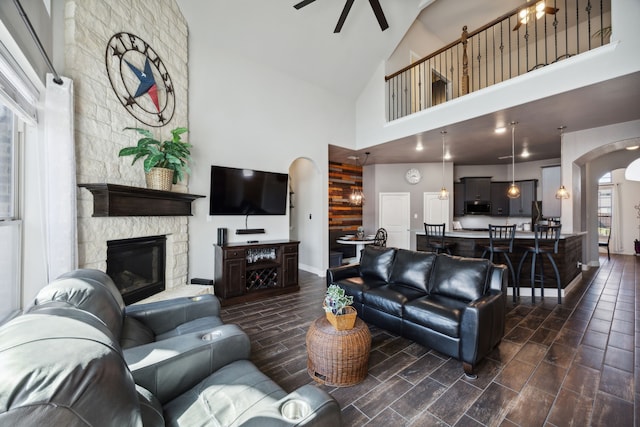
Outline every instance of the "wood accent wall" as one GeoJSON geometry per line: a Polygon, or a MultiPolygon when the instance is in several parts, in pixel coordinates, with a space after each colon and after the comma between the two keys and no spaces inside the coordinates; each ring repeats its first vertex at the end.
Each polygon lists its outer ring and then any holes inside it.
{"type": "Polygon", "coordinates": [[[356,231],[357,227],[362,225],[362,207],[350,205],[349,201],[349,197],[354,188],[362,188],[362,167],[351,164],[329,162],[329,230],[350,231],[356,231]]]}

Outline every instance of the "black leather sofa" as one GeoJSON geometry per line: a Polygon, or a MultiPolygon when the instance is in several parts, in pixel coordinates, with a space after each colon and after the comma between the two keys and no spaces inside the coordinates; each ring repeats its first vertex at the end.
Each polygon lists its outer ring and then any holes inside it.
{"type": "Polygon", "coordinates": [[[114,284],[105,273],[95,270],[76,270],[44,287],[25,313],[0,326],[0,426],[118,426],[308,426],[331,427],[341,425],[340,406],[328,393],[308,383],[288,393],[262,373],[249,359],[251,345],[248,337],[237,325],[223,324],[218,316],[219,304],[214,296],[183,298],[155,303],[123,307],[114,284]]]}
{"type": "Polygon", "coordinates": [[[505,266],[492,264],[487,260],[390,248],[367,246],[363,251],[360,263],[327,269],[327,285],[337,284],[355,299],[353,304],[362,320],[412,340],[420,344],[462,361],[465,373],[469,376],[474,376],[474,368],[502,339],[505,329],[507,277],[505,266]]]}

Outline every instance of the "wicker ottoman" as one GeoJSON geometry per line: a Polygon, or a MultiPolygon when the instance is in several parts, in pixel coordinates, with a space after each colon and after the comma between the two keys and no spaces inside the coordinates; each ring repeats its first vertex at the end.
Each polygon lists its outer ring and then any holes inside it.
{"type": "Polygon", "coordinates": [[[350,386],[359,383],[365,379],[367,374],[369,354],[371,345],[371,337],[368,327],[362,320],[358,318],[353,329],[341,331],[336,330],[325,317],[317,318],[311,325],[306,336],[306,341],[308,357],[307,362],[307,370],[310,376],[318,383],[331,386],[350,386]]]}

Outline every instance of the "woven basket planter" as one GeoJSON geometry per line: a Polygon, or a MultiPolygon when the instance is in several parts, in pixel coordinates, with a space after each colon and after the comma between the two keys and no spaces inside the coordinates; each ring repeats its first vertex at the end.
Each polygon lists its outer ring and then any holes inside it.
{"type": "Polygon", "coordinates": [[[353,328],[355,324],[357,316],[357,310],[351,306],[348,306],[343,309],[347,312],[344,314],[336,315],[331,312],[326,312],[326,316],[327,320],[331,323],[336,330],[340,331],[345,330],[349,330],[353,328]]]}
{"type": "Polygon", "coordinates": [[[171,191],[173,183],[173,176],[174,172],[172,169],[162,168],[153,168],[147,173],[145,173],[145,176],[147,188],[152,189],[168,191],[171,191]]]}

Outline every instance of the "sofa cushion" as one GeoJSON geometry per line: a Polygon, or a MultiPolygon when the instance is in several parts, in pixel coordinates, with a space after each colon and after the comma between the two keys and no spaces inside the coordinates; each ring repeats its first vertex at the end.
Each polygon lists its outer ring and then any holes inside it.
{"type": "Polygon", "coordinates": [[[441,254],[436,261],[430,283],[430,293],[469,302],[477,299],[484,295],[485,291],[490,264],[489,260],[477,258],[466,258],[450,256],[445,254],[441,254]]]}
{"type": "Polygon", "coordinates": [[[428,284],[433,265],[436,259],[436,255],[432,253],[412,251],[403,249],[398,249],[395,258],[390,278],[390,282],[412,287],[422,291],[428,294],[428,284]]]}
{"type": "Polygon", "coordinates": [[[362,277],[354,277],[350,278],[343,279],[333,283],[339,286],[344,290],[347,295],[353,296],[355,302],[363,303],[363,294],[369,290],[377,287],[382,286],[387,284],[387,282],[381,280],[375,279],[370,279],[365,281],[362,277]]]}
{"type": "Polygon", "coordinates": [[[395,316],[401,319],[403,310],[403,305],[409,301],[423,296],[424,292],[408,286],[398,285],[385,285],[377,288],[371,289],[364,294],[364,305],[395,316]]]}
{"type": "Polygon", "coordinates": [[[404,307],[403,315],[405,320],[425,327],[436,331],[442,334],[455,338],[460,337],[459,328],[462,314],[467,304],[461,300],[435,295],[431,295],[413,300],[407,303],[404,307]]]}
{"type": "Polygon", "coordinates": [[[362,277],[366,279],[376,279],[388,282],[390,278],[390,274],[396,250],[393,248],[387,248],[368,245],[362,252],[360,263],[360,272],[362,277]]]}

